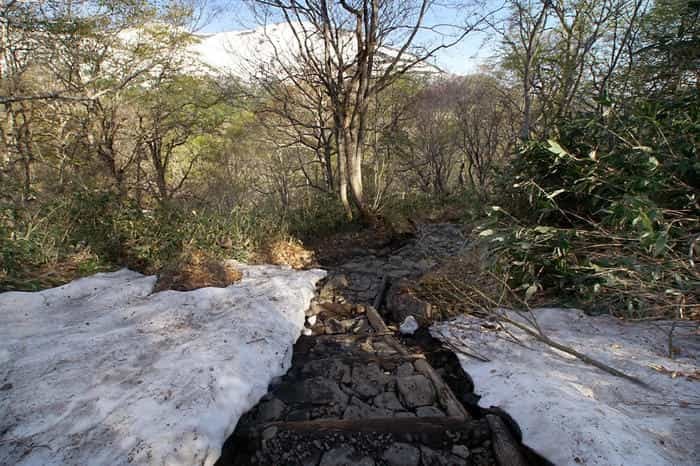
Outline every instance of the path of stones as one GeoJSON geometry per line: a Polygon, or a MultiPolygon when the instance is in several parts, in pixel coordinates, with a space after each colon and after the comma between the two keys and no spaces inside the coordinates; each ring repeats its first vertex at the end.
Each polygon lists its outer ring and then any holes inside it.
{"type": "MultiPolygon", "coordinates": [[[[234,433],[226,442],[219,465],[302,465],[325,466],[356,465],[366,466],[471,465],[509,465],[529,464],[519,454],[518,443],[500,417],[491,415],[475,417],[468,412],[441,376],[421,353],[402,344],[370,303],[383,303],[376,295],[383,293],[387,280],[397,286],[402,279],[415,278],[436,265],[440,259],[457,254],[463,248],[465,240],[459,228],[451,224],[421,225],[414,239],[397,251],[361,255],[331,270],[308,314],[309,335],[301,336],[294,348],[292,367],[285,376],[275,382],[261,402],[241,419],[234,433]]],[[[402,317],[402,312],[421,313],[420,307],[405,301],[395,289],[389,292],[388,307],[394,319],[402,317]]]]}

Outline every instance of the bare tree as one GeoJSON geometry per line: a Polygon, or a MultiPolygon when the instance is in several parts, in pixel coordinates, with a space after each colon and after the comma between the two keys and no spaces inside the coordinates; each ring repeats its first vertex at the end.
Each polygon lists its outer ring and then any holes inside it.
{"type": "Polygon", "coordinates": [[[621,66],[625,66],[628,72],[622,73],[623,79],[616,83],[616,91],[622,93],[626,91],[636,49],[642,29],[642,18],[650,7],[650,0],[631,0],[627,2],[621,2],[617,5],[601,42],[596,45],[594,52],[595,58],[589,66],[599,114],[603,111],[604,103],[607,99],[613,77],[621,66]]]}
{"type": "Polygon", "coordinates": [[[486,192],[489,178],[497,164],[504,161],[511,152],[513,142],[517,139],[517,110],[514,106],[510,90],[496,79],[485,75],[475,75],[465,78],[459,85],[460,92],[454,102],[457,122],[458,146],[464,158],[460,170],[460,183],[465,184],[467,176],[475,191],[482,194],[486,192]]]}
{"type": "Polygon", "coordinates": [[[197,0],[178,2],[177,6],[155,6],[149,2],[77,0],[69,1],[48,0],[40,2],[5,1],[0,9],[0,75],[2,82],[0,97],[0,114],[3,118],[2,130],[5,158],[11,167],[19,161],[23,167],[23,197],[27,200],[32,190],[32,171],[38,160],[45,164],[55,163],[48,157],[54,153],[63,167],[69,149],[84,146],[86,153],[94,154],[111,178],[118,192],[124,195],[126,171],[133,166],[137,158],[133,151],[119,146],[129,139],[121,136],[131,132],[134,125],[125,124],[125,94],[131,89],[147,86],[155,70],[160,70],[182,49],[184,35],[180,27],[192,18],[197,0]],[[143,41],[133,40],[134,36],[146,36],[143,41]],[[158,32],[151,24],[163,24],[158,32]],[[76,142],[78,132],[85,142],[76,142]]]}
{"type": "Polygon", "coordinates": [[[457,118],[454,103],[459,97],[461,90],[456,80],[444,80],[427,85],[412,99],[402,126],[403,142],[395,147],[402,155],[400,162],[401,172],[412,175],[422,191],[439,196],[448,195],[454,186],[460,157],[457,141],[457,118]]]}
{"type": "Polygon", "coordinates": [[[505,24],[505,30],[500,30],[506,49],[507,59],[518,74],[520,82],[522,99],[522,121],[520,129],[520,138],[527,141],[530,137],[533,115],[533,90],[537,63],[543,52],[543,45],[548,18],[550,14],[550,2],[546,0],[511,0],[509,4],[511,12],[505,24]]]}
{"type": "Polygon", "coordinates": [[[328,108],[328,98],[321,88],[307,85],[301,91],[297,86],[266,80],[260,81],[264,89],[264,96],[256,111],[261,125],[267,129],[264,139],[282,150],[295,145],[299,150],[289,152],[295,154],[295,159],[288,162],[296,165],[306,179],[308,186],[327,194],[332,194],[337,191],[334,166],[335,148],[332,114],[328,108]],[[323,180],[319,180],[317,174],[320,170],[323,180]]]}
{"type": "Polygon", "coordinates": [[[505,22],[496,26],[503,38],[506,66],[516,72],[521,88],[522,122],[520,132],[521,140],[528,140],[536,121],[544,137],[551,123],[584,108],[600,108],[600,102],[605,96],[610,80],[619,64],[626,60],[631,65],[632,45],[639,30],[639,22],[643,12],[647,8],[648,0],[602,0],[594,2],[583,0],[513,0],[509,2],[510,13],[505,22]],[[586,94],[595,95],[597,102],[582,97],[586,94]]]}
{"type": "Polygon", "coordinates": [[[325,0],[253,0],[262,18],[281,18],[291,31],[295,43],[293,52],[297,66],[282,58],[278,62],[281,80],[303,89],[308,81],[324,90],[332,113],[334,137],[338,158],[338,193],[348,217],[353,217],[349,195],[363,218],[371,219],[373,215],[365,198],[362,171],[363,159],[368,130],[368,114],[372,99],[400,76],[424,63],[440,49],[453,45],[473,30],[478,22],[462,26],[457,36],[430,48],[417,48],[415,42],[418,32],[430,28],[426,23],[426,14],[433,5],[431,0],[402,1],[356,0],[340,0],[336,3],[325,0]]]}

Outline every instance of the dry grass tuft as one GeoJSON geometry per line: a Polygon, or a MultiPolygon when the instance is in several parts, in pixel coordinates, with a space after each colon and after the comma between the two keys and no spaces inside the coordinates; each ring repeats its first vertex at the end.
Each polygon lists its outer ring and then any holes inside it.
{"type": "Polygon", "coordinates": [[[257,263],[267,263],[277,265],[287,265],[295,269],[302,269],[310,267],[314,264],[314,253],[303,246],[299,241],[279,239],[266,244],[260,251],[254,255],[252,262],[257,263]]]}
{"type": "Polygon", "coordinates": [[[205,287],[225,287],[242,279],[242,273],[229,264],[224,263],[209,256],[201,251],[196,250],[184,253],[175,261],[166,267],[159,276],[154,288],[154,292],[170,289],[180,291],[188,291],[205,287]]]}
{"type": "Polygon", "coordinates": [[[492,308],[495,302],[500,306],[507,307],[514,304],[512,297],[504,288],[503,284],[490,273],[486,269],[478,253],[454,257],[445,261],[440,267],[424,275],[417,283],[413,292],[418,298],[429,302],[433,305],[436,318],[445,319],[461,314],[474,314],[483,309],[492,308]]]}

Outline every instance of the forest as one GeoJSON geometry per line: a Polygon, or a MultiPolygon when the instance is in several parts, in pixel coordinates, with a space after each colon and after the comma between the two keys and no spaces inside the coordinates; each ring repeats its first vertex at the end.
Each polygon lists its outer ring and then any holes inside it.
{"type": "Polygon", "coordinates": [[[277,242],[300,246],[346,232],[370,229],[400,233],[418,222],[450,221],[469,228],[473,259],[454,263],[442,276],[422,283],[420,291],[454,310],[484,302],[566,303],[594,312],[640,319],[655,317],[698,318],[700,301],[700,0],[506,0],[439,5],[431,0],[257,0],[208,4],[200,1],[92,0],[7,1],[0,8],[0,290],[38,290],[119,266],[154,274],[187,255],[257,261],[277,242]],[[196,32],[209,18],[244,9],[259,29],[274,23],[287,31],[286,50],[272,44],[265,60],[255,60],[250,50],[227,50],[245,57],[246,73],[221,73],[197,62],[191,51],[207,35],[196,32]],[[486,38],[494,54],[469,75],[451,74],[432,65],[435,54],[476,34],[486,38]],[[454,24],[434,24],[434,8],[453,9],[454,24]]]}

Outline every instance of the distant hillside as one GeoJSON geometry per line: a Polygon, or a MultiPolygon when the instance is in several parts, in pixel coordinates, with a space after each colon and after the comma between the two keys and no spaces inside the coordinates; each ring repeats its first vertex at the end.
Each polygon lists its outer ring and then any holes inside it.
{"type": "MultiPolygon", "coordinates": [[[[194,34],[198,41],[189,47],[194,58],[213,71],[232,75],[247,81],[262,69],[271,74],[283,74],[280,69],[279,62],[295,63],[295,59],[297,43],[291,27],[285,23],[257,27],[251,30],[233,31],[208,34],[194,34]]],[[[413,68],[414,72],[425,74],[443,74],[442,70],[436,66],[428,63],[422,63],[413,68]]],[[[391,48],[383,47],[379,55],[389,59],[396,56],[397,51],[391,48]]],[[[321,41],[313,37],[309,39],[311,48],[321,45],[321,41]]],[[[351,50],[351,40],[348,36],[348,49],[351,50]]],[[[407,55],[403,61],[411,59],[412,55],[407,55]]]]}

